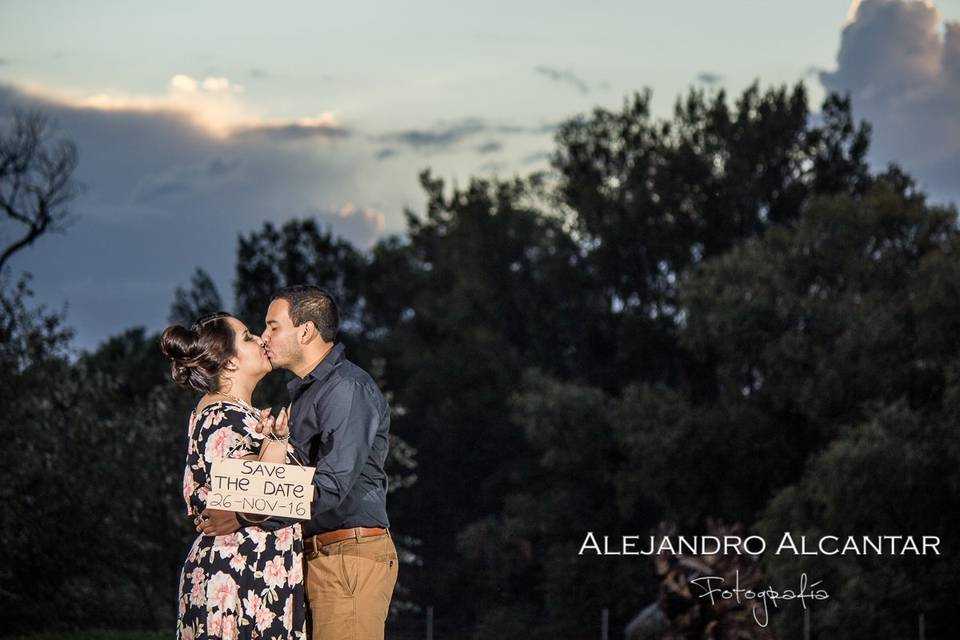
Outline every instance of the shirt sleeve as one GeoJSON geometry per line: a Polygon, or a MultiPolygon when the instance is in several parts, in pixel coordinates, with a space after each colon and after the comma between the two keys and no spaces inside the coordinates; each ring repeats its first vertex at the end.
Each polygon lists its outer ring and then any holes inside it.
{"type": "Polygon", "coordinates": [[[314,480],[317,492],[312,509],[318,513],[335,508],[342,503],[357,480],[370,453],[380,421],[379,406],[369,389],[362,384],[351,380],[343,380],[335,386],[321,404],[315,407],[317,414],[317,423],[323,430],[313,438],[321,438],[314,480]]]}

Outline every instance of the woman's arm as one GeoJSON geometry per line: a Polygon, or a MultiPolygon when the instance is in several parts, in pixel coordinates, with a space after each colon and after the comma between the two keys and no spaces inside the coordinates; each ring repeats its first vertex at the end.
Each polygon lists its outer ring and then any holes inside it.
{"type": "Polygon", "coordinates": [[[271,421],[273,435],[264,438],[259,456],[255,455],[244,456],[243,459],[256,460],[263,462],[278,463],[282,463],[286,462],[287,449],[287,442],[289,438],[288,420],[289,416],[288,407],[283,407],[274,422],[270,417],[266,419],[271,421]]]}
{"type": "MultiPolygon", "coordinates": [[[[276,418],[270,416],[270,409],[261,410],[259,427],[265,425],[271,428],[265,432],[272,435],[265,436],[260,443],[260,454],[251,454],[239,457],[239,459],[278,463],[286,462],[287,443],[289,436],[288,424],[289,410],[285,407],[276,418]],[[283,438],[277,441],[273,438],[283,438]]],[[[268,520],[268,516],[205,508],[197,523],[198,531],[206,535],[218,536],[233,533],[241,527],[257,525],[268,520]]],[[[246,430],[246,425],[237,424],[234,428],[246,430]]]]}

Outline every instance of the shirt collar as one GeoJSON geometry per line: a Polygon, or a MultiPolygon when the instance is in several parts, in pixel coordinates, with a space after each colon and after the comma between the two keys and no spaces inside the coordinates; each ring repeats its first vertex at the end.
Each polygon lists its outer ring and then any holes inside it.
{"type": "Polygon", "coordinates": [[[302,379],[295,375],[293,379],[286,385],[292,397],[301,387],[311,384],[314,380],[321,381],[326,378],[339,363],[345,359],[345,348],[342,343],[336,343],[324,358],[319,362],[315,368],[302,379]]]}

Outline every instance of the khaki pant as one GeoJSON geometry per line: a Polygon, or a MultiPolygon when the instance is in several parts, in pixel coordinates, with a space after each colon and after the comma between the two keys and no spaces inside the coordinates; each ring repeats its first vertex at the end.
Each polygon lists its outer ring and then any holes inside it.
{"type": "Polygon", "coordinates": [[[399,562],[394,543],[389,532],[383,535],[349,539],[322,546],[317,553],[305,553],[306,597],[312,631],[311,640],[382,640],[388,611],[398,574],[399,562]]]}

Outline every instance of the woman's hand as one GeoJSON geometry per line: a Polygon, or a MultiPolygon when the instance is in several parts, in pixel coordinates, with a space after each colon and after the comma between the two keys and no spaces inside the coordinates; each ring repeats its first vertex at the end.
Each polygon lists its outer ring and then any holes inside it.
{"type": "Polygon", "coordinates": [[[260,421],[256,427],[256,431],[268,437],[286,438],[289,434],[289,411],[292,405],[289,407],[283,407],[276,418],[270,415],[271,408],[261,410],[260,415],[260,421]]]}

